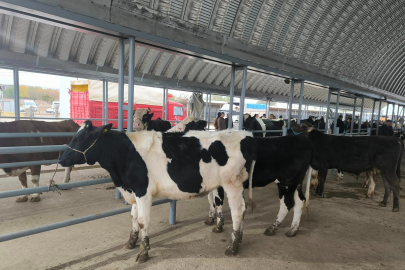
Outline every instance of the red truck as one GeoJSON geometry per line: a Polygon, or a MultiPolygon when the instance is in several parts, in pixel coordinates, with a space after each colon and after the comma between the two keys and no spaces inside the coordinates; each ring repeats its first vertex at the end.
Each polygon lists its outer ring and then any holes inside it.
{"type": "MultiPolygon", "coordinates": [[[[102,81],[83,80],[71,81],[70,100],[70,118],[99,119],[103,118],[102,111],[102,81]]],[[[163,109],[162,105],[163,101],[163,90],[159,89],[139,86],[135,86],[134,97],[134,110],[141,108],[149,108],[154,115],[152,119],[163,118],[162,113],[163,109]]],[[[108,119],[118,119],[118,84],[114,83],[109,83],[108,86],[108,119]]],[[[180,121],[186,118],[186,110],[182,104],[174,102],[168,102],[168,121],[180,121]]],[[[127,128],[127,111],[124,109],[124,128],[127,128]]],[[[124,105],[127,105],[127,84],[124,91],[124,105]]],[[[112,121],[109,120],[108,123],[113,123],[113,128],[118,128],[118,120],[112,121]]],[[[92,121],[95,126],[102,126],[102,120],[93,121],[92,121]]],[[[86,120],[73,120],[77,123],[80,124],[86,120]]],[[[171,122],[173,126],[177,122],[171,122]]],[[[169,98],[172,96],[169,93],[169,98]]]]}

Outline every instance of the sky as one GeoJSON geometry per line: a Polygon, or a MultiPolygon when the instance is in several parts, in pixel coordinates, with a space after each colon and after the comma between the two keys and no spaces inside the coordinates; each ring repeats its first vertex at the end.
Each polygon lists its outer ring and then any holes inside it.
{"type": "MultiPolygon", "coordinates": [[[[20,71],[19,73],[19,77],[20,85],[40,86],[46,88],[48,88],[59,89],[60,83],[60,77],[56,75],[46,75],[46,74],[26,72],[20,71]]],[[[13,72],[12,70],[0,69],[0,84],[13,84],[13,72]]]]}

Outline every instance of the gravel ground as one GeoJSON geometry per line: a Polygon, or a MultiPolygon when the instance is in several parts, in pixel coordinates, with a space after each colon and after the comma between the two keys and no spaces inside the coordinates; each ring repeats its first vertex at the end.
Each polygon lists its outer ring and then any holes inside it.
{"type": "MultiPolygon", "coordinates": [[[[292,222],[293,212],[289,214],[275,235],[270,237],[262,234],[276,217],[279,206],[276,184],[272,184],[253,193],[258,207],[252,214],[249,210],[245,218],[243,243],[237,256],[229,259],[224,254],[232,230],[230,212],[226,201],[224,206],[225,230],[221,235],[210,232],[212,228],[203,223],[208,214],[208,203],[206,198],[177,202],[177,223],[174,227],[168,223],[169,209],[168,204],[153,207],[150,229],[150,260],[142,265],[135,265],[135,256],[140,251],[138,247],[133,250],[126,250],[122,248],[128,238],[131,228],[130,213],[119,215],[5,242],[0,243],[0,269],[214,269],[397,269],[405,269],[405,208],[401,209],[399,213],[392,213],[392,199],[388,208],[380,208],[377,203],[383,199],[383,184],[380,177],[377,181],[376,193],[372,199],[365,199],[366,189],[362,187],[363,177],[357,179],[346,173],[343,180],[338,182],[334,180],[334,176],[329,175],[325,188],[326,198],[310,197],[310,216],[303,215],[300,230],[295,238],[289,238],[284,235],[292,222]]],[[[99,185],[62,191],[62,195],[53,192],[41,194],[42,200],[37,203],[16,203],[14,198],[2,199],[0,210],[0,234],[8,233],[125,207],[122,200],[114,200],[114,190],[110,184],[99,185]]],[[[105,170],[98,168],[80,169],[72,173],[72,181],[88,180],[108,176],[105,170]]],[[[4,177],[0,174],[0,190],[9,190],[21,188],[17,177],[4,177]]],[[[41,185],[45,185],[52,175],[53,166],[47,166],[41,177],[41,185]]],[[[63,172],[58,172],[55,179],[61,183],[63,177],[63,172]]]]}

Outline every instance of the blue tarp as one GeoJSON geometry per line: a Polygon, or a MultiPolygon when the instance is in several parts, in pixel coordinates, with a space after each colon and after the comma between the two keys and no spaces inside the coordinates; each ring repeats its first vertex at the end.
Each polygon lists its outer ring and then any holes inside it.
{"type": "Polygon", "coordinates": [[[247,104],[246,107],[248,109],[260,110],[264,110],[266,109],[266,105],[264,104],[247,104]]]}

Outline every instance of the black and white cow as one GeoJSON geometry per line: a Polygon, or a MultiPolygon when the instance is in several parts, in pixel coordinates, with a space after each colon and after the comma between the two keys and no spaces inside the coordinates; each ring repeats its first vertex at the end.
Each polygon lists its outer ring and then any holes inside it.
{"type": "Polygon", "coordinates": [[[155,120],[152,120],[154,113],[150,113],[151,110],[149,108],[147,109],[138,109],[134,112],[133,121],[133,127],[135,131],[149,130],[147,131],[153,130],[163,132],[165,132],[171,128],[171,125],[169,121],[165,121],[159,118],[155,120]]]}
{"type": "Polygon", "coordinates": [[[270,119],[266,119],[258,118],[253,117],[248,114],[244,114],[244,129],[249,130],[257,130],[257,131],[261,130],[265,131],[266,130],[272,130],[276,131],[278,130],[281,132],[272,132],[254,133],[253,136],[256,137],[264,137],[281,136],[282,134],[282,130],[285,125],[285,122],[281,119],[274,120],[270,119]]]}
{"type": "MultiPolygon", "coordinates": [[[[401,175],[400,170],[400,163],[402,158],[403,146],[402,142],[398,139],[394,137],[374,136],[354,137],[327,135],[317,130],[310,129],[305,125],[301,125],[294,128],[296,132],[301,132],[308,137],[312,145],[315,157],[311,166],[318,171],[318,176],[319,182],[316,188],[316,195],[321,196],[323,195],[325,181],[328,169],[336,168],[338,170],[358,175],[363,172],[372,172],[374,168],[380,170],[385,186],[385,193],[384,198],[380,205],[385,207],[392,191],[394,195],[393,210],[395,212],[399,211],[399,193],[400,189],[399,184],[401,175]]],[[[372,173],[367,177],[374,177],[372,173]]]]}
{"type": "MultiPolygon", "coordinates": [[[[257,151],[257,158],[253,175],[252,182],[253,187],[263,187],[275,181],[276,181],[279,190],[280,208],[276,219],[270,227],[266,229],[265,234],[270,236],[274,234],[280,224],[291,209],[294,209],[294,215],[290,230],[286,231],[287,236],[291,237],[295,235],[299,228],[303,204],[305,200],[308,210],[309,196],[309,182],[311,178],[311,171],[310,164],[312,156],[312,150],[311,145],[308,139],[302,136],[286,136],[288,137],[270,138],[254,138],[257,151]],[[306,172],[309,168],[305,197],[302,191],[302,185],[306,172]]],[[[224,196],[224,190],[219,188],[208,195],[210,209],[208,218],[204,223],[208,225],[212,225],[216,219],[216,226],[212,231],[217,233],[222,232],[224,221],[222,213],[222,208],[224,196]]],[[[244,187],[248,188],[248,183],[244,182],[244,187]]]]}
{"type": "Polygon", "coordinates": [[[207,126],[207,121],[203,120],[196,121],[194,117],[195,116],[188,116],[183,120],[170,129],[165,132],[171,133],[169,132],[180,132],[180,133],[184,132],[184,133],[189,131],[192,130],[205,130],[206,124],[207,126]]]}
{"type": "Polygon", "coordinates": [[[119,188],[126,201],[133,205],[131,211],[133,226],[129,240],[125,246],[128,250],[134,248],[138,239],[139,229],[142,233],[141,250],[136,261],[140,263],[147,260],[149,247],[148,229],[150,221],[150,214],[153,197],[164,197],[177,200],[182,200],[200,197],[217,188],[221,185],[227,193],[233,221],[233,231],[230,244],[224,254],[229,255],[235,255],[242,240],[243,226],[243,219],[246,208],[243,196],[243,183],[247,178],[251,180],[256,152],[251,134],[245,131],[230,132],[226,131],[213,133],[201,131],[191,131],[186,134],[164,133],[149,131],[126,133],[111,130],[111,124],[97,128],[93,126],[91,121],[85,121],[60,159],[60,165],[65,166],[71,166],[75,164],[92,164],[99,162],[100,166],[108,171],[112,178],[115,186],[119,188]]]}

